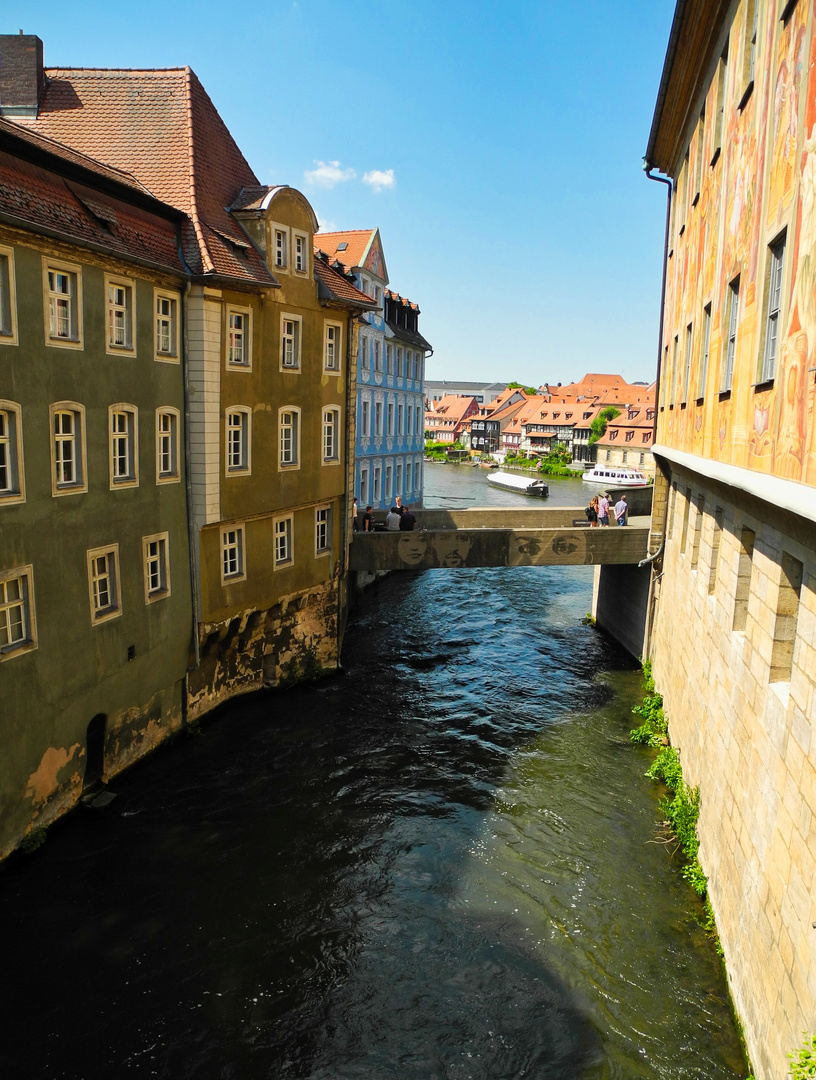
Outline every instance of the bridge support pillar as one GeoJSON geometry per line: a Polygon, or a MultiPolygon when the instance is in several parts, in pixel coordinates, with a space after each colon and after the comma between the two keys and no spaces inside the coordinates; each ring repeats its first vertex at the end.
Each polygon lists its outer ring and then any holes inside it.
{"type": "Polygon", "coordinates": [[[609,564],[595,566],[592,613],[597,625],[602,628],[637,659],[642,655],[646,630],[649,588],[651,572],[650,566],[639,567],[634,564],[609,564]]]}

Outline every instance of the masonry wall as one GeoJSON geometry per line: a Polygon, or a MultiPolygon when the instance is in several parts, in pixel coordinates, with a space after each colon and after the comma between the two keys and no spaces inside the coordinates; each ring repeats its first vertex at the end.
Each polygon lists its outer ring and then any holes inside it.
{"type": "Polygon", "coordinates": [[[643,654],[648,604],[649,587],[651,572],[649,566],[640,568],[636,565],[600,565],[595,568],[592,613],[598,626],[607,632],[636,658],[643,654]]]}
{"type": "Polygon", "coordinates": [[[813,891],[816,860],[816,744],[811,735],[816,702],[816,525],[696,474],[675,470],[669,491],[667,533],[662,575],[656,582],[656,606],[651,651],[656,687],[664,696],[672,743],[679,750],[686,781],[700,789],[700,859],[706,873],[734,1000],[757,1080],[777,1080],[787,1074],[786,1054],[800,1044],[803,1031],[812,1031],[816,1000],[816,898],[813,891]],[[798,603],[790,583],[802,567],[798,603]]]}

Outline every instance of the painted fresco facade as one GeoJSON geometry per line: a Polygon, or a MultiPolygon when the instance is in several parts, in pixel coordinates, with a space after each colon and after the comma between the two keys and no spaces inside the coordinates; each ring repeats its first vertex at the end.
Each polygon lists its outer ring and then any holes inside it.
{"type": "Polygon", "coordinates": [[[812,1029],[816,1004],[816,904],[813,889],[816,873],[816,517],[816,215],[816,4],[812,1],[741,0],[730,3],[678,3],[646,164],[673,179],[655,455],[657,465],[652,550],[660,556],[651,589],[649,654],[687,781],[700,789],[700,850],[736,1006],[757,1080],[773,1080],[787,1074],[787,1056],[812,1029]]]}
{"type": "Polygon", "coordinates": [[[315,239],[316,248],[326,254],[331,264],[353,273],[356,287],[375,301],[376,309],[366,314],[365,323],[360,329],[357,356],[357,388],[355,490],[361,509],[370,503],[376,510],[390,507],[399,494],[404,505],[418,505],[422,501],[424,386],[425,355],[431,348],[417,330],[418,308],[387,289],[388,278],[379,229],[337,233],[319,233],[315,239]]]}

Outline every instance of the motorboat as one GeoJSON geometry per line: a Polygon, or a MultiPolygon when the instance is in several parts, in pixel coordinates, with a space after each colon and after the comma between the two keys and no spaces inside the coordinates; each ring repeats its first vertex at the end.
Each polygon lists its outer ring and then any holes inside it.
{"type": "Polygon", "coordinates": [[[582,482],[596,484],[603,487],[624,488],[635,488],[648,486],[649,480],[645,475],[637,470],[623,467],[615,467],[598,463],[589,471],[582,474],[582,482]]]}
{"type": "Polygon", "coordinates": [[[508,473],[499,471],[488,475],[487,479],[490,484],[503,489],[526,495],[544,498],[548,497],[549,491],[546,481],[519,474],[508,473]]]}

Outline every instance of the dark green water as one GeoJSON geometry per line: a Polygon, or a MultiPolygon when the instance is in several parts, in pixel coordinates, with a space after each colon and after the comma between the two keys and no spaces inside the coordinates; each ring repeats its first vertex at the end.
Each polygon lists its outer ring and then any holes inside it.
{"type": "MultiPolygon", "coordinates": [[[[626,655],[580,620],[590,604],[591,570],[533,567],[392,575],[366,596],[347,634],[344,678],[233,704],[204,725],[202,733],[154,756],[112,784],[119,797],[107,813],[78,813],[53,830],[43,849],[0,870],[0,1076],[80,1080],[156,1077],[237,1080],[260,1078],[468,1080],[645,1078],[740,1079],[746,1075],[719,964],[696,920],[696,901],[655,836],[657,792],[643,776],[650,755],[627,742],[640,680],[626,655]]],[[[429,468],[426,482],[443,502],[455,471],[429,468]]]]}

